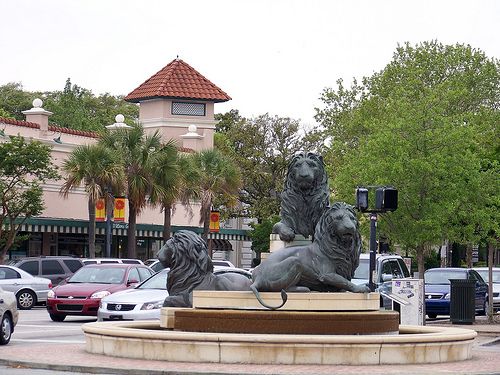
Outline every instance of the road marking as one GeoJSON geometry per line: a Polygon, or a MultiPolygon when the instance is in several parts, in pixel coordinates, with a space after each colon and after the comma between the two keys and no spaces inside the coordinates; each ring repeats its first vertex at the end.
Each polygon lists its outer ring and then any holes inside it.
{"type": "Polygon", "coordinates": [[[75,340],[53,340],[35,339],[11,339],[11,342],[23,342],[42,343],[57,343],[76,344],[85,344],[85,341],[75,340]]]}

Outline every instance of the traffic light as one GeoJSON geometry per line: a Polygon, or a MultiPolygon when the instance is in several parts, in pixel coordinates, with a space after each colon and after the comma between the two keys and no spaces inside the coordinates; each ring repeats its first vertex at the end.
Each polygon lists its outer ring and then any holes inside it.
{"type": "Polygon", "coordinates": [[[368,189],[366,188],[360,187],[356,189],[356,208],[360,211],[366,211],[368,208],[368,189]]]}
{"type": "Polygon", "coordinates": [[[381,187],[376,189],[375,206],[376,210],[385,212],[388,211],[393,211],[397,209],[398,201],[398,192],[396,188],[390,187],[381,187]]]}

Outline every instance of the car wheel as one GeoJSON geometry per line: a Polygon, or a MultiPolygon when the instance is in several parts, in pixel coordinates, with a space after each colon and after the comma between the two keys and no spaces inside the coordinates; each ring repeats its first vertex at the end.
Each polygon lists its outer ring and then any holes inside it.
{"type": "Polygon", "coordinates": [[[57,322],[61,322],[65,320],[66,315],[62,314],[49,314],[52,321],[57,322]]]}
{"type": "Polygon", "coordinates": [[[17,305],[20,310],[28,310],[32,308],[35,304],[36,300],[35,294],[32,292],[28,290],[22,290],[17,293],[17,305]]]}
{"type": "Polygon", "coordinates": [[[432,319],[435,319],[437,316],[437,314],[433,313],[428,313],[427,316],[432,319]]]}
{"type": "Polygon", "coordinates": [[[13,324],[12,319],[9,314],[5,313],[2,319],[0,327],[0,345],[4,345],[8,343],[10,341],[13,330],[13,324]]]}

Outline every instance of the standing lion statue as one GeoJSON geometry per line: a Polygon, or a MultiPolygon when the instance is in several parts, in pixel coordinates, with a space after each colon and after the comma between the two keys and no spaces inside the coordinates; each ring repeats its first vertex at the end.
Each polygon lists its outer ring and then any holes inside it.
{"type": "Polygon", "coordinates": [[[179,307],[192,307],[192,290],[250,290],[251,281],[243,275],[235,273],[226,273],[219,275],[214,275],[212,261],[209,256],[206,242],[198,235],[192,231],[184,230],[180,230],[173,235],[162,247],[157,253],[157,257],[165,268],[170,268],[167,280],[167,288],[169,295],[164,302],[164,306],[179,307]]]}
{"type": "Polygon", "coordinates": [[[287,242],[293,241],[296,234],[300,234],[306,237],[314,235],[316,224],[323,213],[329,206],[329,192],[327,175],[325,171],[322,157],[316,154],[309,152],[302,152],[295,155],[289,164],[283,192],[281,193],[280,222],[276,223],[273,228],[272,233],[279,234],[281,240],[287,242]]]}
{"type": "Polygon", "coordinates": [[[263,306],[272,309],[277,309],[283,306],[287,299],[286,291],[350,292],[363,293],[371,291],[366,285],[356,285],[350,281],[358,265],[362,247],[362,243],[358,228],[358,222],[353,207],[343,202],[337,202],[322,215],[316,226],[313,242],[306,246],[292,246],[283,248],[271,253],[252,273],[253,284],[249,287],[263,306]],[[281,292],[283,303],[278,306],[270,306],[265,303],[260,296],[259,291],[281,292]]]}

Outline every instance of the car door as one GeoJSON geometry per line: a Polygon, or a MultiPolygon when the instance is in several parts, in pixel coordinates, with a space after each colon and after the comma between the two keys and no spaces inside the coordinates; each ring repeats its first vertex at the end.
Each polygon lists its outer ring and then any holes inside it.
{"type": "Polygon", "coordinates": [[[0,266],[0,286],[3,290],[15,293],[22,287],[21,282],[22,281],[21,276],[18,272],[8,267],[0,266]]]}
{"type": "Polygon", "coordinates": [[[482,310],[484,306],[485,301],[488,288],[487,285],[481,277],[477,272],[473,270],[468,270],[468,280],[475,280],[475,310],[482,310]]]}

